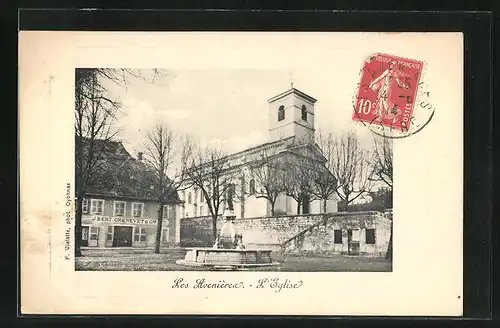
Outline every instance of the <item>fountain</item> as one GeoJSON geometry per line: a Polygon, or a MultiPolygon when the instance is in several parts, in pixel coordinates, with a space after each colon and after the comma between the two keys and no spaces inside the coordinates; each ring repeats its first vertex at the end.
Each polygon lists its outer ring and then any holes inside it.
{"type": "Polygon", "coordinates": [[[229,210],[224,213],[224,223],[217,237],[213,247],[206,247],[186,248],[186,254],[184,259],[176,261],[177,264],[191,266],[205,267],[214,270],[239,270],[258,269],[281,266],[279,262],[273,262],[271,258],[271,250],[265,249],[247,249],[243,243],[243,235],[237,232],[234,225],[235,214],[232,205],[232,201],[229,200],[229,210]]]}

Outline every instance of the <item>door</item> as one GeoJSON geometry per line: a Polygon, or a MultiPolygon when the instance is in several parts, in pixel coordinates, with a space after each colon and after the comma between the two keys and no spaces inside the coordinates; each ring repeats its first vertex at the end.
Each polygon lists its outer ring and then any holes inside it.
{"type": "Polygon", "coordinates": [[[132,241],[133,227],[121,226],[114,226],[113,245],[113,247],[131,247],[132,245],[132,241]]]}
{"type": "Polygon", "coordinates": [[[81,246],[86,247],[88,246],[89,234],[89,227],[87,226],[82,226],[82,235],[81,246]]]}
{"type": "Polygon", "coordinates": [[[360,247],[360,230],[358,229],[349,229],[348,232],[348,255],[359,255],[360,247]]]}

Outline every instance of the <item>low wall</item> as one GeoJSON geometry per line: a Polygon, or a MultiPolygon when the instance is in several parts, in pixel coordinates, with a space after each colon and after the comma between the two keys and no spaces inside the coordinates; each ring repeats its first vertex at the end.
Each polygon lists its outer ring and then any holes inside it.
{"type": "MultiPolygon", "coordinates": [[[[205,217],[183,218],[180,222],[180,247],[203,247],[212,246],[215,241],[213,237],[212,226],[212,217],[207,216],[205,217]]],[[[217,220],[221,222],[221,219],[217,220]]]]}
{"type": "MultiPolygon", "coordinates": [[[[379,212],[337,212],[339,213],[248,218],[234,220],[235,229],[243,235],[243,242],[249,248],[263,248],[283,251],[293,253],[316,253],[349,254],[348,231],[352,229],[359,230],[359,255],[383,256],[386,252],[391,232],[391,220],[379,212]],[[366,229],[375,229],[376,239],[375,244],[365,244],[366,229]],[[334,243],[334,230],[342,230],[342,243],[334,243]]],[[[196,217],[181,219],[181,247],[207,246],[211,247],[214,243],[211,217],[196,217]]],[[[219,217],[217,221],[217,229],[219,232],[223,224],[223,218],[219,217]]]]}
{"type": "MultiPolygon", "coordinates": [[[[324,215],[304,215],[250,218],[235,219],[234,224],[237,231],[243,234],[243,241],[248,247],[257,248],[279,248],[281,244],[295,235],[307,227],[322,220],[324,215]]],[[[212,246],[214,242],[212,231],[212,217],[196,217],[194,218],[185,218],[181,219],[180,237],[181,241],[181,246],[185,247],[192,246],[212,246]]],[[[217,228],[219,232],[223,224],[223,218],[219,217],[217,221],[217,228]]]]}

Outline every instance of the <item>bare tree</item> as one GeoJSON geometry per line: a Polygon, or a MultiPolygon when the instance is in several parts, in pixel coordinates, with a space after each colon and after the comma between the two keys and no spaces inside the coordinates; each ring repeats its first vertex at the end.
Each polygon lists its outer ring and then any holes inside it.
{"type": "Polygon", "coordinates": [[[372,172],[370,178],[373,181],[377,181],[382,182],[392,189],[393,183],[393,146],[392,139],[386,138],[375,137],[373,145],[372,166],[372,172]]]}
{"type": "Polygon", "coordinates": [[[155,240],[155,254],[160,252],[164,205],[166,201],[175,197],[186,179],[186,164],[189,158],[191,151],[191,143],[188,137],[183,137],[175,136],[172,130],[164,122],[158,122],[148,133],[144,143],[145,155],[144,159],[146,163],[151,169],[153,174],[152,179],[152,184],[155,196],[158,202],[157,219],[157,226],[155,240]]]}
{"type": "Polygon", "coordinates": [[[318,145],[322,151],[322,153],[325,158],[325,162],[317,166],[316,173],[313,180],[313,186],[312,191],[315,197],[322,201],[322,209],[325,214],[327,210],[327,203],[337,191],[338,185],[337,180],[331,172],[335,162],[335,139],[331,133],[320,133],[318,139],[318,145]]]}
{"type": "Polygon", "coordinates": [[[275,205],[278,197],[285,192],[285,173],[276,152],[268,149],[264,149],[252,159],[249,169],[249,186],[250,194],[258,198],[266,199],[270,206],[270,213],[273,217],[275,214],[275,205]]]}
{"type": "MultiPolygon", "coordinates": [[[[389,187],[389,191],[390,197],[392,197],[393,179],[393,144],[392,139],[375,137],[374,140],[372,162],[372,172],[370,178],[371,179],[376,182],[381,182],[385,184],[389,187]]],[[[388,249],[386,253],[386,259],[392,259],[393,236],[392,231],[392,222],[391,223],[391,233],[388,246],[388,249]]],[[[390,219],[392,220],[392,214],[390,219]]]]}
{"type": "Polygon", "coordinates": [[[231,167],[229,158],[222,149],[221,147],[212,147],[208,146],[204,147],[199,146],[192,152],[186,172],[190,184],[198,188],[202,194],[206,202],[212,218],[213,238],[217,239],[217,221],[221,205],[228,200],[230,209],[233,205],[232,201],[236,195],[235,185],[233,182],[233,177],[229,171],[231,167]]]}
{"type": "Polygon", "coordinates": [[[113,124],[116,119],[116,115],[120,107],[118,103],[105,98],[104,91],[99,85],[98,76],[94,74],[86,77],[84,84],[80,85],[76,92],[75,107],[75,178],[76,202],[75,225],[75,257],[81,256],[82,227],[81,224],[83,199],[88,188],[96,179],[103,167],[103,160],[105,155],[107,143],[115,137],[118,131],[113,128],[113,124]]]}
{"type": "Polygon", "coordinates": [[[314,180],[315,166],[310,160],[297,156],[286,156],[283,166],[285,171],[284,179],[285,183],[284,186],[286,195],[294,199],[297,204],[297,214],[301,214],[301,210],[304,211],[303,205],[305,200],[311,201],[314,197],[312,182],[314,180]]]}
{"type": "Polygon", "coordinates": [[[328,200],[330,200],[336,192],[337,188],[337,181],[330,171],[323,167],[319,167],[315,172],[315,175],[313,180],[312,193],[317,199],[321,200],[322,204],[322,212],[325,213],[327,212],[327,206],[328,200]]]}
{"type": "MultiPolygon", "coordinates": [[[[122,86],[126,86],[130,79],[139,79],[147,82],[154,83],[159,78],[166,76],[167,74],[166,70],[162,69],[139,69],[117,68],[77,68],[75,74],[76,72],[75,90],[77,94],[85,95],[89,92],[88,88],[89,84],[94,88],[95,82],[102,91],[107,91],[105,86],[107,81],[122,86]],[[92,80],[97,79],[96,81],[92,80]]],[[[106,101],[114,102],[116,101],[104,97],[106,101]]]]}
{"type": "MultiPolygon", "coordinates": [[[[83,200],[89,186],[97,181],[97,176],[106,176],[103,172],[105,165],[104,160],[107,144],[112,141],[119,131],[114,126],[120,107],[120,102],[108,97],[104,81],[110,81],[123,85],[127,83],[127,77],[146,79],[141,70],[102,68],[77,68],[75,72],[75,191],[76,202],[75,207],[75,257],[81,256],[82,229],[82,208],[83,200]]],[[[156,78],[165,74],[164,70],[152,69],[151,83],[156,78]]]]}
{"type": "Polygon", "coordinates": [[[334,140],[331,146],[332,154],[331,172],[336,179],[338,184],[336,192],[342,201],[347,205],[372,189],[372,182],[369,178],[370,172],[370,166],[367,157],[367,151],[362,148],[355,132],[351,131],[343,134],[340,138],[334,140]]]}

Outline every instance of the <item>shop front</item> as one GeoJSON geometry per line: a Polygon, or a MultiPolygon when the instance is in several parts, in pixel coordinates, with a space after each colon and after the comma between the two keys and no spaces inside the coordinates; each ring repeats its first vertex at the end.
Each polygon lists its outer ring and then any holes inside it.
{"type": "MultiPolygon", "coordinates": [[[[84,216],[82,218],[82,241],[81,245],[84,247],[104,247],[108,248],[119,247],[130,247],[143,248],[154,247],[156,238],[157,219],[128,218],[120,217],[96,216],[84,216]]],[[[175,220],[163,219],[162,227],[161,240],[162,246],[170,246],[176,244],[175,225],[175,220]]]]}

